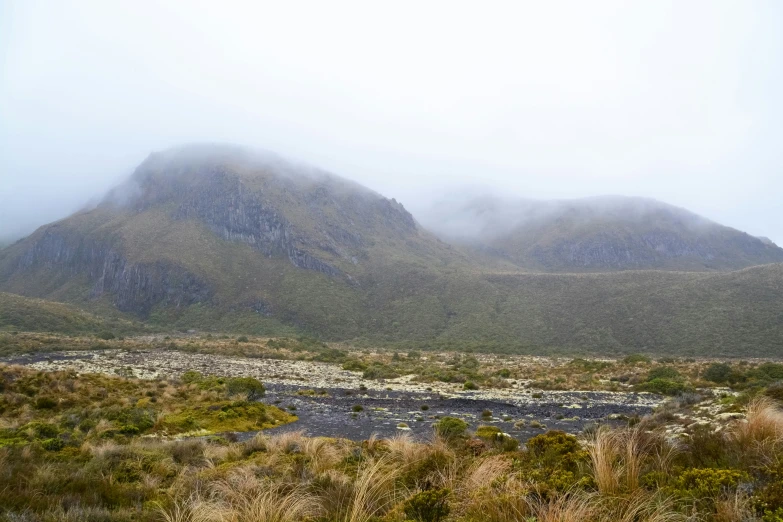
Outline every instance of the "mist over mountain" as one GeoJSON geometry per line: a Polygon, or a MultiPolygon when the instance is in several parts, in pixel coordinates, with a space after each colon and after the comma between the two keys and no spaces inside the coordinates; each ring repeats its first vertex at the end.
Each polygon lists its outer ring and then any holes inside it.
{"type": "Polygon", "coordinates": [[[480,197],[466,197],[441,201],[420,217],[423,223],[445,240],[473,247],[508,260],[521,267],[541,271],[598,271],[636,269],[691,270],[727,270],[768,263],[783,262],[783,250],[770,241],[719,224],[681,208],[647,198],[612,196],[567,200],[542,201],[527,199],[517,200],[488,195],[480,197]]]}
{"type": "MultiPolygon", "coordinates": [[[[779,248],[674,207],[650,200],[614,197],[564,202],[506,202],[485,198],[457,207],[440,207],[440,239],[421,224],[399,202],[330,173],[268,154],[222,145],[191,145],[151,154],[124,183],[109,192],[99,204],[41,228],[28,237],[0,250],[0,291],[75,304],[102,315],[122,315],[157,327],[248,332],[267,335],[303,332],[327,339],[459,346],[534,353],[551,349],[580,349],[615,352],[641,349],[675,353],[772,353],[783,347],[783,264],[765,264],[781,259],[779,248]]],[[[66,308],[42,310],[43,317],[68,315],[66,308]]],[[[30,301],[24,305],[32,311],[41,305],[30,301]]]]}

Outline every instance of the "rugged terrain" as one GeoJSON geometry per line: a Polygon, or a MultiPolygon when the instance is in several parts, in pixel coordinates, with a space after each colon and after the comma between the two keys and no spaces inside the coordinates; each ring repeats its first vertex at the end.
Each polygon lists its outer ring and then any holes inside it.
{"type": "MultiPolygon", "coordinates": [[[[749,266],[778,260],[778,247],[666,206],[624,200],[613,210],[586,219],[584,209],[570,210],[540,230],[563,227],[562,241],[546,231],[498,237],[483,252],[443,242],[426,230],[399,203],[336,176],[269,156],[223,146],[192,146],[153,154],[98,206],[43,227],[30,236],[0,250],[0,291],[72,304],[113,320],[143,321],[145,328],[220,331],[272,335],[311,334],[327,339],[426,348],[453,348],[530,353],[577,350],[612,353],[635,351],[738,356],[779,355],[783,349],[783,263],[749,266]],[[593,273],[544,273],[541,267],[560,272],[581,263],[579,271],[593,272],[594,260],[607,269],[593,273]],[[635,221],[623,217],[631,207],[641,209],[635,221]],[[667,270],[627,270],[623,268],[663,268],[667,270]],[[573,252],[567,260],[556,252],[573,252]],[[705,230],[685,233],[698,225],[705,230]],[[543,243],[561,246],[547,250],[543,243]]],[[[28,314],[49,314],[44,303],[0,294],[0,301],[26,307],[28,314]]],[[[0,327],[30,330],[19,314],[0,313],[0,327]]]]}

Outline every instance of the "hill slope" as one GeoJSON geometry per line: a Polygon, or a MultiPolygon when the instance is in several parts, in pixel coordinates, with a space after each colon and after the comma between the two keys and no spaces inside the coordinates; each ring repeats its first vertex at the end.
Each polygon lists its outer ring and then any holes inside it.
{"type": "Polygon", "coordinates": [[[586,274],[526,273],[510,261],[487,255],[480,261],[424,231],[400,204],[336,176],[229,147],[182,148],[150,156],[129,180],[96,208],[46,226],[0,252],[0,290],[72,303],[99,310],[112,307],[158,325],[276,335],[306,332],[332,339],[531,352],[560,349],[602,352],[637,351],[748,355],[783,353],[783,265],[770,265],[734,272],[629,271],[586,274]]]}
{"type": "Polygon", "coordinates": [[[691,271],[734,270],[763,264],[783,262],[783,250],[769,241],[718,224],[682,209],[649,199],[620,197],[607,197],[557,201],[510,201],[489,197],[441,204],[431,216],[433,230],[458,242],[474,246],[530,270],[554,272],[586,272],[646,269],[691,271]]]}
{"type": "Polygon", "coordinates": [[[95,333],[103,331],[111,331],[119,333],[136,332],[143,330],[142,325],[121,318],[109,319],[81,310],[71,305],[38,299],[27,298],[22,296],[0,292],[0,330],[13,330],[43,332],[54,332],[71,334],[82,333],[95,333]]]}

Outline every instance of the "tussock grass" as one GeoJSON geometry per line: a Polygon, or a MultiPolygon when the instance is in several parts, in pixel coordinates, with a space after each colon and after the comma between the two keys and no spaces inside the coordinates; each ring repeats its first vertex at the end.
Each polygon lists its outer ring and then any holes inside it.
{"type": "Polygon", "coordinates": [[[574,522],[591,520],[598,509],[594,499],[594,495],[578,492],[570,492],[553,497],[548,500],[539,499],[530,501],[529,505],[529,509],[534,518],[538,522],[574,522]]]}
{"type": "Polygon", "coordinates": [[[783,412],[772,399],[764,396],[755,397],[748,405],[745,422],[738,422],[733,430],[733,434],[740,446],[745,447],[771,443],[776,445],[783,444],[783,412]]]}
{"type": "Polygon", "coordinates": [[[620,488],[620,473],[619,462],[620,456],[618,438],[618,434],[606,427],[602,426],[595,433],[588,447],[594,479],[600,493],[607,495],[612,495],[617,493],[620,488]]]}

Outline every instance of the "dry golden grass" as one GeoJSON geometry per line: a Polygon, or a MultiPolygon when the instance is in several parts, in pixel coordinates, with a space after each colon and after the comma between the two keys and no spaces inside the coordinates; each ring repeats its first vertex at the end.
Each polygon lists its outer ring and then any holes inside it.
{"type": "Polygon", "coordinates": [[[385,445],[388,450],[390,458],[397,462],[406,469],[423,459],[430,450],[426,445],[415,442],[409,433],[402,433],[391,437],[387,440],[385,445]]]}
{"type": "Polygon", "coordinates": [[[303,438],[299,444],[301,452],[308,458],[308,467],[313,474],[317,475],[323,473],[332,468],[344,457],[344,453],[331,441],[325,438],[303,438]]]}
{"type": "Polygon", "coordinates": [[[734,427],[732,433],[739,445],[746,448],[762,444],[783,444],[783,412],[777,406],[773,400],[764,396],[760,396],[753,399],[748,405],[745,420],[737,423],[734,427]]]}
{"type": "Polygon", "coordinates": [[[393,465],[389,458],[383,457],[366,463],[360,468],[354,483],[354,490],[344,515],[339,522],[366,522],[390,509],[406,492],[401,490],[396,486],[395,482],[400,473],[399,467],[393,465]]]}
{"type": "Polygon", "coordinates": [[[637,490],[629,495],[615,497],[609,496],[596,499],[595,520],[602,522],[675,522],[686,518],[676,511],[674,503],[671,498],[641,490],[637,490]]]}
{"type": "Polygon", "coordinates": [[[527,499],[531,491],[530,485],[515,478],[510,478],[496,485],[489,491],[482,489],[478,491],[465,492],[464,500],[460,511],[469,520],[480,520],[484,522],[509,522],[524,521],[528,519],[530,514],[530,504],[527,499]]]}
{"type": "Polygon", "coordinates": [[[714,518],[715,522],[747,522],[757,520],[753,511],[750,499],[747,495],[739,491],[733,494],[715,501],[716,511],[714,518]]]}
{"type": "Polygon", "coordinates": [[[584,522],[592,520],[597,509],[597,504],[594,500],[594,495],[586,493],[570,492],[559,495],[553,497],[548,500],[529,500],[529,511],[537,522],[584,522]]]}
{"type": "Polygon", "coordinates": [[[591,461],[591,467],[596,485],[601,494],[610,495],[618,493],[620,488],[620,470],[618,464],[620,456],[618,449],[618,434],[603,425],[597,430],[592,438],[589,442],[588,449],[591,461]]]}
{"type": "Polygon", "coordinates": [[[591,460],[591,469],[600,494],[613,496],[621,491],[632,493],[639,489],[641,476],[648,459],[661,466],[668,466],[675,453],[675,449],[663,440],[655,440],[656,435],[646,433],[638,427],[622,429],[611,429],[602,425],[588,442],[588,450],[591,460]]]}
{"type": "Polygon", "coordinates": [[[478,490],[491,485],[496,481],[509,472],[511,465],[510,461],[501,455],[498,455],[474,461],[466,471],[465,477],[461,485],[464,490],[469,492],[478,490]]]}
{"type": "Polygon", "coordinates": [[[639,481],[644,461],[648,453],[649,447],[649,440],[645,440],[644,433],[638,428],[631,428],[621,432],[620,443],[624,448],[623,455],[624,460],[623,471],[623,475],[625,479],[625,485],[628,491],[633,492],[639,488],[639,481]]]}
{"type": "Polygon", "coordinates": [[[234,470],[226,479],[211,483],[208,493],[196,490],[186,498],[175,501],[170,508],[161,509],[161,516],[167,522],[296,522],[319,514],[321,509],[318,497],[307,492],[300,487],[287,487],[257,478],[251,469],[245,467],[234,470]]]}

